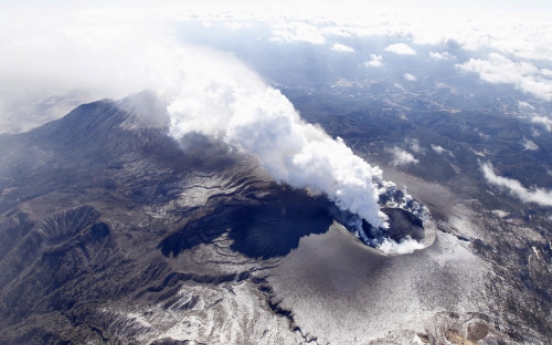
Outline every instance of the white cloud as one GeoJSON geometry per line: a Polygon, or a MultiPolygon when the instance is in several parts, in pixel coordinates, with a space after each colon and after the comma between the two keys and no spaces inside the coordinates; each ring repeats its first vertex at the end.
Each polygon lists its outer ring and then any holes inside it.
{"type": "Polygon", "coordinates": [[[371,54],[371,60],[369,61],[364,62],[364,66],[369,67],[374,67],[378,68],[383,66],[383,58],[381,55],[377,55],[371,54]]]}
{"type": "Polygon", "coordinates": [[[535,115],[531,117],[531,121],[534,123],[536,123],[544,125],[548,132],[552,132],[552,119],[548,117],[544,116],[535,115]]]}
{"type": "Polygon", "coordinates": [[[300,21],[279,21],[273,25],[273,34],[272,41],[289,42],[299,41],[308,42],[314,44],[323,44],[326,42],[326,38],[316,26],[300,21]]]}
{"type": "Polygon", "coordinates": [[[447,150],[442,147],[438,145],[433,145],[432,143],[431,147],[436,153],[441,154],[447,150]]]}
{"type": "Polygon", "coordinates": [[[476,131],[481,138],[485,140],[488,140],[492,137],[489,135],[484,133],[484,132],[478,130],[476,131]]]}
{"type": "Polygon", "coordinates": [[[433,60],[440,61],[454,59],[455,57],[449,53],[447,52],[440,53],[438,52],[429,52],[429,55],[433,60]]]}
{"type": "Polygon", "coordinates": [[[501,218],[504,218],[510,215],[510,213],[503,210],[492,210],[492,213],[501,218]]]}
{"type": "MultiPolygon", "coordinates": [[[[167,58],[166,47],[171,45],[165,25],[153,19],[147,20],[140,16],[131,16],[121,21],[122,13],[107,13],[97,10],[68,11],[58,10],[49,11],[29,8],[23,9],[14,8],[0,10],[0,98],[0,131],[16,132],[26,130],[64,115],[78,104],[104,98],[119,98],[152,87],[162,76],[156,74],[160,59],[167,58]],[[165,54],[159,58],[156,54],[165,54]]],[[[164,67],[163,72],[171,68],[164,67]]]]}
{"type": "Polygon", "coordinates": [[[544,206],[552,206],[552,191],[541,188],[529,189],[525,188],[519,181],[495,175],[493,167],[491,163],[482,163],[480,166],[486,179],[489,183],[505,189],[512,195],[518,198],[525,203],[535,203],[544,206]]]}
{"type": "Polygon", "coordinates": [[[387,151],[393,154],[393,157],[392,164],[396,166],[412,164],[416,164],[420,161],[419,160],[415,158],[412,154],[396,146],[392,149],[387,149],[387,151]]]}
{"type": "Polygon", "coordinates": [[[518,101],[518,105],[519,109],[522,109],[535,110],[535,107],[528,103],[524,101],[518,101]]]}
{"type": "Polygon", "coordinates": [[[418,139],[414,138],[409,138],[404,141],[409,145],[409,146],[412,151],[419,154],[424,154],[425,150],[421,147],[418,139]]]}
{"type": "Polygon", "coordinates": [[[400,55],[415,55],[416,51],[406,44],[404,43],[395,43],[397,44],[392,44],[385,48],[385,51],[391,52],[400,55]]]}
{"type": "Polygon", "coordinates": [[[330,49],[332,51],[342,53],[340,52],[350,53],[354,53],[355,51],[355,49],[349,46],[342,44],[338,43],[334,43],[330,49]]]}
{"type": "MultiPolygon", "coordinates": [[[[470,51],[489,49],[517,59],[551,61],[552,57],[552,46],[542,43],[552,41],[552,22],[549,13],[541,12],[536,15],[522,12],[510,13],[506,17],[495,10],[491,16],[489,11],[463,11],[441,10],[422,8],[375,8],[359,13],[358,8],[354,6],[327,7],[323,6],[305,6],[302,10],[295,7],[256,11],[253,6],[249,9],[232,6],[224,7],[214,8],[194,9],[171,8],[171,17],[182,19],[228,20],[229,19],[264,21],[269,22],[272,27],[281,30],[281,22],[302,22],[310,25],[309,34],[298,36],[311,37],[305,41],[320,42],[331,36],[354,37],[373,37],[377,36],[398,38],[410,41],[415,44],[434,45],[434,51],[447,50],[450,54],[459,49],[470,51]]],[[[276,38],[285,41],[292,41],[295,35],[293,28],[289,34],[284,27],[284,37],[276,38]]]]}
{"type": "Polygon", "coordinates": [[[481,79],[490,83],[502,83],[514,85],[518,89],[524,92],[532,94],[544,100],[552,100],[552,80],[542,74],[542,71],[530,62],[515,62],[497,53],[490,53],[488,60],[470,59],[467,63],[455,65],[462,70],[478,73],[481,79]]]}
{"type": "Polygon", "coordinates": [[[433,151],[440,155],[445,153],[452,157],[454,156],[453,152],[444,148],[443,147],[439,145],[435,145],[431,144],[431,147],[433,151]]]}
{"type": "Polygon", "coordinates": [[[78,101],[91,101],[107,97],[118,98],[147,89],[152,91],[168,105],[167,110],[170,117],[170,135],[178,139],[193,131],[216,137],[230,145],[255,157],[276,182],[284,182],[296,188],[306,188],[327,194],[340,208],[358,215],[375,226],[383,226],[385,217],[380,211],[378,201],[379,193],[394,185],[383,180],[381,168],[373,167],[352,152],[341,139],[334,140],[319,127],[303,121],[289,100],[279,91],[269,86],[257,75],[233,57],[210,49],[184,45],[173,38],[171,30],[142,13],[136,18],[124,11],[106,17],[106,12],[51,13],[47,18],[39,11],[35,16],[27,11],[21,16],[0,15],[0,51],[0,100],[5,103],[14,101],[40,104],[54,96],[60,98],[84,94],[78,101]]]}
{"type": "Polygon", "coordinates": [[[415,76],[409,73],[405,73],[403,76],[404,79],[408,81],[415,81],[418,79],[415,76]]]}
{"type": "Polygon", "coordinates": [[[523,143],[522,141],[522,145],[523,145],[525,150],[529,150],[534,151],[539,149],[538,145],[537,145],[532,141],[527,139],[524,139],[523,143]]]}

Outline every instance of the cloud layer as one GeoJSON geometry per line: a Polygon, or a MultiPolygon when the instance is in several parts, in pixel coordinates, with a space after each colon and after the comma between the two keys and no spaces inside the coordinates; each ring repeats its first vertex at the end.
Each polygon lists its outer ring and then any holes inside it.
{"type": "Polygon", "coordinates": [[[275,42],[303,42],[342,52],[361,51],[351,44],[333,43],[337,37],[387,37],[405,41],[370,51],[371,59],[363,64],[368,67],[382,67],[382,50],[399,54],[413,54],[412,45],[431,45],[429,55],[432,60],[449,60],[478,50],[495,51],[485,59],[478,56],[458,65],[459,69],[478,73],[483,80],[493,83],[507,83],[523,91],[548,101],[552,96],[552,71],[538,66],[547,65],[539,63],[552,60],[552,46],[541,43],[552,41],[552,22],[546,14],[510,14],[507,18],[495,17],[489,21],[489,13],[422,9],[394,10],[374,8],[370,11],[361,11],[353,6],[293,8],[263,11],[258,6],[236,7],[212,6],[186,6],[176,3],[154,6],[145,1],[142,6],[111,8],[92,7],[91,2],[88,9],[69,9],[67,5],[49,9],[4,7],[0,13],[0,92],[0,125],[2,132],[16,132],[28,129],[62,115],[79,103],[103,97],[122,97],[121,86],[136,92],[145,82],[123,71],[138,68],[149,70],[147,66],[140,66],[142,58],[130,61],[124,53],[126,47],[129,54],[154,55],[159,40],[163,41],[174,35],[174,29],[183,22],[202,22],[207,27],[218,21],[224,23],[229,30],[242,30],[263,22],[269,36],[255,39],[270,39],[275,42]],[[101,86],[106,75],[111,76],[110,89],[101,86]],[[60,79],[44,85],[54,75],[60,79]],[[141,39],[144,43],[142,49],[135,49],[141,39]],[[100,66],[105,59],[111,61],[100,66]]]}
{"type": "Polygon", "coordinates": [[[457,65],[457,67],[463,70],[478,73],[481,79],[490,83],[498,83],[511,84],[521,91],[532,94],[540,98],[548,101],[552,100],[552,70],[544,69],[540,69],[530,62],[515,62],[497,53],[490,53],[488,60],[476,59],[471,59],[466,63],[457,65]]]}

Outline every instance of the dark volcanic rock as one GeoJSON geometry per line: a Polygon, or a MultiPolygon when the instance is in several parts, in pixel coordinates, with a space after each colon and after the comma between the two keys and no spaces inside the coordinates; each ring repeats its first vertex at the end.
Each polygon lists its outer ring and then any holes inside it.
{"type": "Polygon", "coordinates": [[[229,205],[223,204],[194,222],[188,223],[183,229],[170,235],[160,243],[160,247],[164,255],[178,255],[183,251],[194,247],[202,243],[208,243],[228,231],[230,237],[233,241],[231,248],[250,257],[267,259],[288,254],[291,250],[297,248],[300,238],[312,233],[320,234],[327,231],[333,220],[329,211],[332,204],[326,197],[321,196],[317,197],[309,196],[306,191],[287,188],[283,186],[273,185],[269,194],[260,198],[236,200],[229,205]]]}
{"type": "Polygon", "coordinates": [[[398,242],[408,236],[415,240],[420,241],[425,238],[425,234],[422,220],[417,217],[413,214],[400,208],[382,208],[382,210],[389,218],[389,229],[386,230],[392,239],[398,242]]]}
{"type": "MultiPolygon", "coordinates": [[[[236,294],[230,284],[256,284],[251,272],[263,269],[264,261],[275,262],[298,246],[301,237],[326,232],[334,219],[341,219],[336,207],[325,196],[316,196],[272,182],[252,158],[232,151],[222,143],[198,134],[190,134],[179,143],[169,137],[162,121],[143,121],[144,113],[137,117],[130,113],[134,101],[118,103],[106,100],[80,106],[63,118],[24,134],[0,136],[0,276],[0,344],[36,343],[49,344],[69,343],[128,343],[187,344],[187,340],[175,341],[135,315],[132,308],[141,308],[141,318],[147,318],[155,306],[158,313],[193,313],[199,309],[221,317],[222,298],[206,301],[214,292],[236,294]]],[[[408,234],[417,239],[422,238],[417,221],[405,211],[388,209],[395,238],[408,234]]],[[[228,317],[232,318],[234,310],[226,310],[228,317]]],[[[139,107],[153,111],[159,107],[139,107]]]]}
{"type": "MultiPolygon", "coordinates": [[[[166,128],[151,126],[127,111],[131,106],[109,101],[100,101],[79,107],[63,118],[24,134],[0,136],[0,270],[0,344],[38,343],[48,344],[93,342],[112,343],[122,334],[130,339],[155,330],[122,314],[109,311],[109,306],[126,300],[135,305],[159,304],[163,309],[187,312],[204,306],[201,294],[182,301],[182,286],[213,286],[250,280],[250,273],[241,264],[230,270],[218,270],[216,265],[207,273],[200,264],[175,263],[188,250],[192,250],[200,244],[210,245],[220,251],[226,265],[248,258],[273,258],[285,255],[298,246],[300,238],[309,234],[326,232],[333,219],[329,213],[330,202],[325,197],[311,197],[305,192],[278,185],[266,178],[252,158],[231,152],[223,143],[192,133],[179,144],[168,136],[166,128]],[[225,237],[229,240],[221,245],[220,237],[225,237]]],[[[156,343],[171,343],[170,337],[156,343]]]]}

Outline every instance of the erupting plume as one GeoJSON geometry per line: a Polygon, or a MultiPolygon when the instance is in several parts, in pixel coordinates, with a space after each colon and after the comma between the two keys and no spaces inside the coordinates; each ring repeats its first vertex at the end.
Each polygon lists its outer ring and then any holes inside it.
{"type": "Polygon", "coordinates": [[[353,153],[339,137],[335,141],[318,126],[304,122],[292,105],[279,91],[268,86],[256,75],[248,70],[237,61],[227,61],[221,65],[220,56],[211,66],[204,60],[205,70],[195,70],[193,76],[183,79],[177,87],[178,91],[168,99],[168,111],[171,118],[171,135],[176,138],[180,138],[187,133],[194,131],[204,134],[214,136],[224,141],[256,156],[261,164],[277,182],[284,182],[296,188],[307,188],[314,192],[326,193],[341,209],[358,215],[374,226],[385,227],[385,215],[381,212],[378,202],[379,194],[395,184],[383,181],[381,168],[371,166],[353,153]]]}
{"type": "MultiPolygon", "coordinates": [[[[12,114],[34,114],[36,109],[47,109],[42,118],[19,127],[25,128],[64,114],[54,112],[60,107],[70,109],[77,104],[108,97],[117,99],[145,90],[151,90],[166,106],[170,119],[170,133],[177,141],[192,131],[215,137],[234,147],[253,155],[276,181],[298,188],[307,188],[314,193],[325,193],[340,209],[365,220],[375,228],[387,228],[387,216],[380,210],[380,199],[396,190],[394,183],[383,181],[381,168],[371,166],[353,153],[340,138],[330,138],[319,125],[309,124],[302,120],[292,104],[277,90],[269,86],[257,75],[231,56],[208,49],[183,45],[175,39],[164,25],[144,27],[139,19],[128,27],[119,22],[92,24],[83,40],[77,29],[75,36],[65,35],[64,18],[41,26],[39,21],[29,21],[21,24],[21,31],[16,44],[5,45],[0,56],[0,61],[10,69],[0,69],[0,77],[12,81],[0,90],[0,109],[7,119],[12,114]],[[22,57],[41,55],[40,63],[27,64],[22,57]],[[34,32],[41,32],[47,44],[37,45],[34,32]],[[45,106],[53,102],[57,106],[52,108],[45,106]],[[27,27],[39,25],[32,30],[27,27]]],[[[349,225],[364,242],[370,242],[358,218],[349,225]]],[[[145,118],[146,124],[165,123],[154,118],[145,118]]],[[[2,37],[9,41],[11,36],[5,31],[2,37]]]]}

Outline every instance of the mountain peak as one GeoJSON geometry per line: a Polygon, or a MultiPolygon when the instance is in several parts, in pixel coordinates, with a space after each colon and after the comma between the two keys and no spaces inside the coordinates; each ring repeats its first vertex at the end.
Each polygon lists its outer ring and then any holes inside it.
{"type": "Polygon", "coordinates": [[[171,121],[167,112],[167,104],[157,97],[156,93],[146,90],[139,93],[134,94],[124,98],[114,103],[118,108],[132,115],[123,122],[122,127],[128,129],[151,128],[166,128],[171,121]]]}

